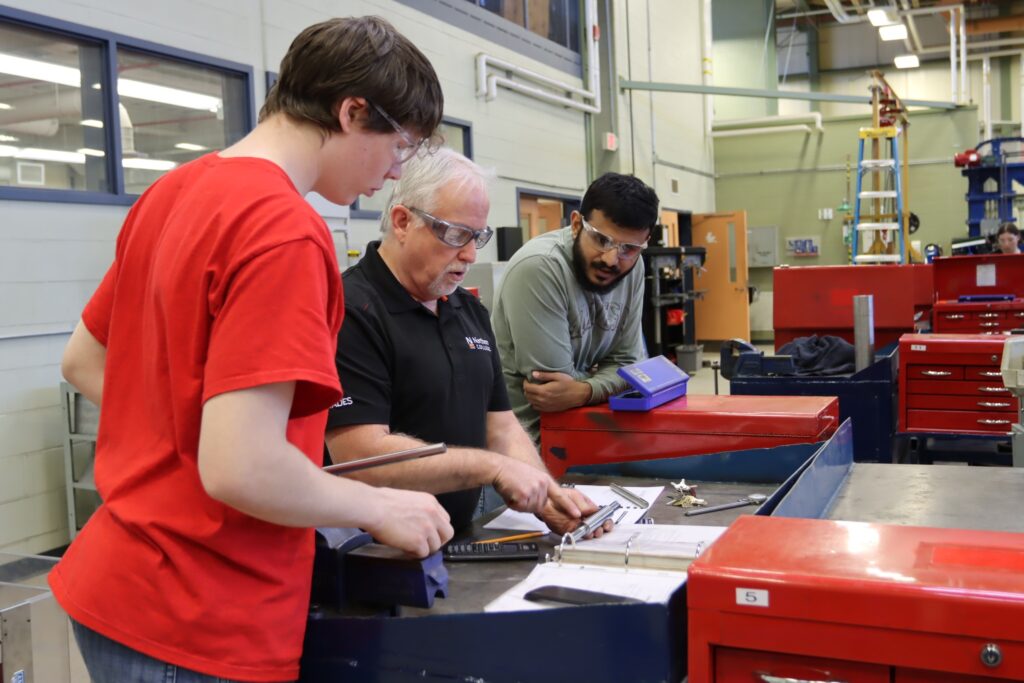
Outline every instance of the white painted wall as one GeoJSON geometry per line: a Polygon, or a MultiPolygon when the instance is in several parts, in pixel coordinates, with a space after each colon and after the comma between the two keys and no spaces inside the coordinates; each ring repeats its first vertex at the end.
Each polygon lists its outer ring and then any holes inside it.
{"type": "MultiPolygon", "coordinates": [[[[264,70],[275,70],[295,34],[308,25],[336,15],[378,14],[390,20],[425,51],[442,78],[448,115],[473,122],[474,157],[481,164],[495,168],[499,177],[492,191],[491,225],[516,225],[515,188],[521,187],[581,195],[587,186],[585,115],[504,91],[492,103],[476,98],[473,57],[480,50],[563,80],[569,76],[391,0],[4,0],[9,7],[252,66],[257,103],[264,99],[264,70]]],[[[0,550],[36,552],[61,545],[67,538],[60,439],[63,431],[57,391],[60,353],[84,304],[112,259],[114,241],[127,207],[0,201],[0,414],[0,550]]],[[[624,143],[618,159],[619,171],[632,172],[632,151],[636,152],[635,174],[655,186],[667,207],[705,211],[714,209],[713,182],[707,177],[652,163],[654,157],[710,173],[713,161],[703,138],[702,105],[699,95],[635,95],[632,129],[626,97],[618,97],[619,134],[624,143]],[[669,178],[680,177],[680,193],[670,194],[669,178]]],[[[700,26],[698,1],[614,0],[615,28],[603,27],[605,40],[614,37],[619,74],[626,76],[625,25],[628,16],[633,53],[633,77],[638,79],[700,81],[700,26]],[[652,28],[652,67],[647,72],[648,11],[652,28]]],[[[350,222],[349,246],[359,249],[378,232],[375,222],[354,220],[350,222]]],[[[482,251],[481,260],[495,259],[494,244],[482,251]]]]}

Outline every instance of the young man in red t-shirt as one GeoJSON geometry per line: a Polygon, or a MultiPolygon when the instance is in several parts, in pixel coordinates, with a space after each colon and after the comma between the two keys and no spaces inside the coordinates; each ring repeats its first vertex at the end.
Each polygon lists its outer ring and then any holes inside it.
{"type": "Polygon", "coordinates": [[[326,409],[342,397],[333,360],[343,310],[342,290],[330,232],[303,196],[312,190],[341,205],[378,190],[438,127],[443,105],[439,82],[427,59],[386,21],[370,18],[331,20],[306,29],[293,41],[255,129],[239,143],[169,172],[137,200],[119,233],[114,262],[87,306],[64,354],[64,375],[101,408],[95,475],[103,502],[50,576],[51,588],[71,617],[90,675],[97,681],[282,681],[296,678],[309,597],[314,526],[362,527],[381,542],[420,556],[436,551],[453,534],[447,515],[431,495],[369,486],[321,472],[326,409]]]}

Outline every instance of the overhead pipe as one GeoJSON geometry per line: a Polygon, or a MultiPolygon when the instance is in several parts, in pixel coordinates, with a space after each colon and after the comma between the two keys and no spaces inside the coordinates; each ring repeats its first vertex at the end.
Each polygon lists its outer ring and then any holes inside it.
{"type": "MultiPolygon", "coordinates": [[[[920,52],[922,48],[923,44],[919,35],[914,17],[911,15],[906,17],[906,21],[912,44],[912,50],[915,52],[920,52]]],[[[911,9],[910,0],[900,0],[901,9],[906,10],[911,9]]]]}
{"type": "Polygon", "coordinates": [[[555,79],[484,53],[479,53],[476,58],[477,82],[477,95],[491,101],[497,98],[497,90],[499,86],[540,100],[593,114],[600,113],[600,69],[597,50],[598,37],[596,0],[585,0],[587,83],[586,89],[555,79]],[[532,81],[545,87],[546,89],[524,84],[512,79],[512,75],[532,81]],[[488,66],[504,71],[510,76],[501,76],[488,72],[488,66]],[[572,95],[577,95],[585,101],[573,99],[572,95]]]}
{"type": "Polygon", "coordinates": [[[954,25],[955,12],[950,9],[949,18],[949,53],[950,67],[951,89],[951,101],[955,103],[959,103],[959,98],[957,88],[956,59],[956,31],[954,25]]]}
{"type": "MultiPolygon", "coordinates": [[[[703,0],[702,7],[702,84],[706,86],[713,86],[713,57],[712,0],[703,0]]],[[[713,94],[703,94],[705,139],[709,139],[713,124],[714,116],[713,94]]]]}
{"type": "MultiPolygon", "coordinates": [[[[1024,45],[1024,37],[1010,38],[982,41],[971,42],[968,46],[971,50],[1003,47],[1017,45],[1024,45]]],[[[933,47],[924,47],[917,52],[922,54],[937,54],[945,51],[946,47],[931,46],[933,47]]]]}
{"type": "Polygon", "coordinates": [[[961,4],[959,12],[959,29],[960,51],[960,91],[961,99],[960,103],[966,103],[968,100],[968,92],[966,60],[966,43],[965,20],[965,8],[961,4]]]}
{"type": "Polygon", "coordinates": [[[795,132],[802,132],[806,134],[810,134],[812,130],[810,126],[806,124],[796,124],[792,125],[772,126],[752,128],[744,128],[724,130],[714,130],[711,135],[715,138],[734,137],[774,133],[795,132]]]}
{"type": "Polygon", "coordinates": [[[984,140],[988,140],[992,139],[992,113],[991,90],[990,58],[986,56],[982,62],[982,78],[983,100],[982,112],[983,122],[984,140]]]}
{"type": "Polygon", "coordinates": [[[858,15],[850,16],[843,7],[841,0],[825,0],[825,4],[835,19],[842,24],[858,23],[864,21],[865,17],[858,15]]]}
{"type": "Polygon", "coordinates": [[[716,122],[715,127],[721,131],[748,127],[769,125],[777,122],[800,123],[813,123],[816,132],[820,133],[824,132],[821,112],[809,112],[804,114],[781,115],[777,116],[739,119],[732,119],[716,122]]]}

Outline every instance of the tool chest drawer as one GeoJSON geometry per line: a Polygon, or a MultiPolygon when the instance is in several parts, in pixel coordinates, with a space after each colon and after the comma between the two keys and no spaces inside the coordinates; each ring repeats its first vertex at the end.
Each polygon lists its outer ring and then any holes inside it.
{"type": "Polygon", "coordinates": [[[907,408],[912,409],[969,411],[973,410],[982,411],[997,411],[1016,412],[1016,401],[1011,398],[998,398],[994,397],[982,398],[970,396],[947,396],[937,395],[907,394],[907,408]]]}
{"type": "MultiPolygon", "coordinates": [[[[991,435],[1010,432],[1019,402],[1003,384],[1000,366],[1005,335],[951,334],[905,335],[900,340],[900,380],[899,429],[903,432],[947,433],[991,435]]],[[[1004,318],[1009,319],[1008,314],[998,311],[957,313],[982,324],[997,323],[1004,318]]]]}
{"type": "Polygon", "coordinates": [[[766,681],[856,681],[860,683],[891,683],[891,668],[883,665],[815,657],[721,647],[715,649],[715,683],[732,683],[766,681]]]}
{"type": "Polygon", "coordinates": [[[932,432],[950,432],[959,433],[975,431],[989,433],[1009,433],[1014,420],[1013,414],[992,415],[985,413],[944,410],[916,410],[912,409],[907,411],[909,428],[932,432]]]}

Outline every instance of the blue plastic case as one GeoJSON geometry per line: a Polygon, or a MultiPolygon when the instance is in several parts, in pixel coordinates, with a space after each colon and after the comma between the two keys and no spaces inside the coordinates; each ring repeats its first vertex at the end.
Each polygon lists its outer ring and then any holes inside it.
{"type": "Polygon", "coordinates": [[[686,394],[689,375],[662,355],[630,365],[619,368],[618,372],[634,389],[609,397],[609,406],[612,410],[625,411],[647,411],[686,394]]]}

